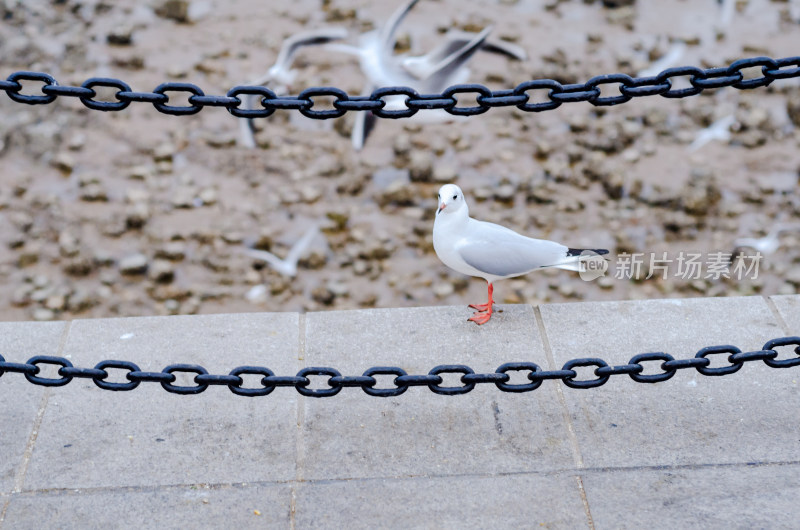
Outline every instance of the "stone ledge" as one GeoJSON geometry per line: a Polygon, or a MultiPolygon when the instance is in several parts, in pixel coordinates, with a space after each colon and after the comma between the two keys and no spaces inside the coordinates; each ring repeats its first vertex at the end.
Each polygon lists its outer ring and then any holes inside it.
{"type": "MultiPolygon", "coordinates": [[[[103,521],[146,525],[150,514],[161,514],[176,526],[216,520],[227,526],[393,526],[411,506],[448,526],[533,523],[572,528],[593,522],[599,527],[617,527],[625,514],[615,508],[638,498],[631,523],[654,515],[669,525],[688,525],[687,506],[718,502],[723,491],[730,510],[696,519],[714,525],[769,526],[800,514],[792,499],[799,493],[796,431],[800,368],[781,370],[750,362],[735,374],[715,379],[685,369],[666,382],[647,386],[619,376],[600,388],[579,391],[548,380],[534,393],[508,394],[484,384],[465,396],[446,397],[416,387],[395,398],[379,399],[349,388],[330,399],[308,399],[285,387],[259,399],[235,396],[223,386],[192,397],[168,394],[156,384],[144,384],[130,392],[108,392],[79,379],[64,387],[46,389],[32,385],[17,373],[0,376],[0,453],[0,517],[11,529],[41,526],[43,511],[53,526],[83,527],[98,523],[96,504],[104,505],[103,521]]],[[[125,359],[156,372],[171,363],[201,364],[214,374],[247,364],[267,366],[279,375],[292,375],[303,366],[331,366],[350,376],[374,365],[398,365],[410,373],[425,373],[437,364],[467,364],[477,371],[492,371],[506,361],[532,361],[547,369],[558,369],[571,357],[601,357],[611,364],[625,364],[633,354],[661,350],[683,359],[705,346],[731,343],[743,349],[759,349],[767,339],[800,333],[800,296],[778,296],[505,306],[482,328],[466,321],[471,312],[465,306],[362,310],[306,314],[272,313],[82,320],[65,323],[0,323],[0,355],[19,363],[36,354],[64,355],[78,366],[92,366],[101,359],[125,359]]]]}

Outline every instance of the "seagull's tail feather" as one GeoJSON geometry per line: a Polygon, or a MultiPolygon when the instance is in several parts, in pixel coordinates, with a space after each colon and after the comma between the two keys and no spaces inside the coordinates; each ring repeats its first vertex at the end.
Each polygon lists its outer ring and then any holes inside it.
{"type": "Polygon", "coordinates": [[[567,253],[567,259],[560,263],[551,265],[550,267],[577,272],[581,272],[585,270],[584,262],[595,257],[596,256],[608,254],[610,250],[604,249],[584,249],[568,248],[567,253]]]}
{"type": "Polygon", "coordinates": [[[581,256],[585,252],[592,252],[598,255],[604,255],[609,253],[609,249],[586,249],[572,248],[568,248],[567,255],[568,257],[577,256],[581,256]]]}

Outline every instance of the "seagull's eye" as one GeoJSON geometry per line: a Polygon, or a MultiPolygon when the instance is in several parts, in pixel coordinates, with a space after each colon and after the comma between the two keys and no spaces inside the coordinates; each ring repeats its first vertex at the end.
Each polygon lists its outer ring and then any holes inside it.
{"type": "Polygon", "coordinates": [[[456,195],[454,195],[453,198],[455,200],[459,197],[456,195]]]}

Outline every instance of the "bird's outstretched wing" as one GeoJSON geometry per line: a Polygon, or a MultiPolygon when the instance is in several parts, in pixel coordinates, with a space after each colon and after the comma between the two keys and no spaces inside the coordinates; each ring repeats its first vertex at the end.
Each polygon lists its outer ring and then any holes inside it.
{"type": "Polygon", "coordinates": [[[397,9],[381,28],[379,36],[380,42],[380,49],[382,54],[389,56],[393,54],[396,38],[396,33],[400,24],[408,13],[416,4],[419,0],[410,0],[405,5],[397,9]]]}
{"type": "Polygon", "coordinates": [[[297,265],[300,258],[319,231],[317,224],[311,226],[301,238],[290,249],[285,259],[281,259],[272,253],[267,251],[248,248],[242,249],[242,252],[254,259],[265,261],[275,270],[284,275],[292,277],[296,276],[297,272],[297,265]]]}
{"type": "Polygon", "coordinates": [[[296,275],[296,262],[293,267],[291,263],[281,259],[272,253],[268,251],[246,248],[241,251],[252,258],[267,262],[270,266],[278,272],[286,276],[293,277],[296,275]]]}
{"type": "Polygon", "coordinates": [[[286,260],[292,263],[296,266],[297,262],[308,247],[315,236],[319,233],[319,227],[315,224],[309,228],[301,238],[293,245],[288,254],[286,260]]]}
{"type": "Polygon", "coordinates": [[[489,26],[475,36],[463,46],[450,54],[431,66],[431,74],[426,78],[431,86],[443,86],[447,84],[447,80],[468,61],[483,44],[493,29],[489,26]]]}
{"type": "Polygon", "coordinates": [[[271,81],[275,76],[275,71],[284,71],[289,69],[294,57],[301,48],[306,46],[319,45],[346,38],[348,33],[346,28],[338,27],[331,27],[302,32],[292,35],[283,41],[274,65],[263,75],[249,83],[255,85],[263,85],[271,81]]]}
{"type": "MultiPolygon", "coordinates": [[[[418,80],[425,80],[434,73],[434,69],[448,57],[458,52],[471,44],[475,34],[454,30],[449,30],[441,44],[423,56],[407,57],[402,60],[401,65],[404,70],[418,80]]],[[[523,47],[501,40],[493,40],[488,38],[479,46],[482,51],[504,55],[512,59],[523,61],[528,57],[523,47]]]]}
{"type": "Polygon", "coordinates": [[[524,48],[515,44],[499,39],[487,39],[487,41],[482,45],[481,50],[491,53],[494,53],[507,56],[509,58],[521,61],[527,60],[527,54],[524,48]]]}

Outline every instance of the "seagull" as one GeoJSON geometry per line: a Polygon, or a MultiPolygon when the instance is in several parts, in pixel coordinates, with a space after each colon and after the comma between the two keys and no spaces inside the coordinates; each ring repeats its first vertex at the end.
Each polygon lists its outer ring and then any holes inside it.
{"type": "Polygon", "coordinates": [[[717,0],[720,7],[719,19],[716,27],[717,31],[724,34],[724,33],[730,25],[736,10],[736,0],[717,0]]]}
{"type": "Polygon", "coordinates": [[[252,258],[267,262],[274,269],[278,272],[286,276],[295,277],[297,273],[297,266],[299,259],[308,247],[314,237],[318,234],[319,230],[317,225],[312,225],[306,232],[290,249],[285,259],[279,258],[271,252],[249,248],[243,248],[242,252],[252,258]]]}
{"type": "Polygon", "coordinates": [[[788,223],[776,222],[766,236],[758,238],[739,238],[734,241],[734,247],[747,247],[768,255],[774,253],[781,245],[779,237],[783,232],[800,231],[800,223],[788,223]]]}
{"type": "MultiPolygon", "coordinates": [[[[322,45],[323,49],[348,54],[358,58],[360,67],[368,81],[361,94],[370,95],[377,87],[396,86],[408,86],[421,93],[439,93],[449,86],[467,82],[470,73],[466,64],[479,49],[503,55],[516,60],[524,60],[528,57],[521,47],[505,41],[488,39],[493,27],[488,27],[479,33],[449,30],[439,46],[427,54],[419,56],[394,55],[397,30],[404,18],[419,0],[409,0],[398,8],[380,29],[362,34],[356,46],[334,42],[347,38],[347,29],[334,27],[299,33],[285,40],[278,55],[276,62],[264,75],[248,84],[253,85],[264,85],[274,82],[273,90],[279,95],[285,94],[297,75],[290,67],[295,55],[302,46],[322,45]]],[[[352,146],[357,150],[361,149],[374,125],[376,117],[370,112],[357,112],[351,136],[352,146]]],[[[459,118],[439,109],[415,115],[416,121],[435,122],[451,121],[459,118]]],[[[251,119],[241,119],[240,124],[240,144],[249,148],[255,148],[251,119]]],[[[406,96],[386,96],[384,110],[404,110],[406,96]]],[[[245,108],[251,108],[254,96],[248,96],[245,108]]]]}
{"type": "Polygon", "coordinates": [[[676,41],[665,54],[646,68],[637,73],[639,77],[648,77],[655,76],[667,69],[676,66],[678,62],[682,59],[687,49],[687,45],[682,41],[676,41]]]}
{"type": "MultiPolygon", "coordinates": [[[[469,79],[469,70],[465,65],[479,49],[523,61],[528,57],[521,47],[505,41],[488,39],[493,28],[489,27],[478,33],[450,30],[445,34],[443,42],[431,52],[420,56],[394,55],[397,30],[404,18],[419,0],[409,0],[399,7],[379,30],[371,31],[360,36],[356,46],[334,42],[347,37],[347,30],[343,28],[329,28],[299,33],[284,41],[274,65],[262,76],[247,84],[256,85],[276,84],[272,88],[279,95],[285,94],[298,72],[289,68],[298,49],[304,46],[321,45],[326,50],[344,53],[357,57],[367,82],[361,94],[370,95],[377,87],[396,86],[408,86],[421,93],[437,93],[452,85],[464,83],[469,79]]],[[[355,150],[361,149],[375,123],[375,116],[370,112],[357,112],[351,136],[351,141],[355,150]]],[[[251,149],[256,147],[251,119],[242,119],[240,123],[240,144],[251,149]]],[[[450,121],[459,118],[440,109],[430,110],[414,117],[419,121],[436,122],[450,121]]],[[[387,96],[385,110],[405,110],[405,96],[387,96]]],[[[248,96],[246,106],[250,109],[255,96],[248,96]]]]}
{"type": "MultiPolygon", "coordinates": [[[[345,28],[333,27],[298,33],[288,38],[283,42],[275,63],[271,66],[265,74],[246,84],[253,86],[265,86],[269,83],[273,83],[272,90],[279,95],[286,94],[297,75],[297,71],[291,68],[292,64],[297,53],[303,47],[325,44],[346,38],[348,33],[345,28]]],[[[240,144],[245,147],[255,148],[252,119],[240,119],[240,144]]],[[[249,94],[246,98],[246,109],[252,109],[255,96],[249,94]]]]}
{"type": "Polygon", "coordinates": [[[446,184],[439,189],[437,210],[433,229],[433,244],[436,254],[444,264],[460,273],[483,278],[488,282],[488,302],[484,304],[472,304],[468,307],[478,310],[468,320],[480,325],[489,321],[493,311],[493,283],[499,280],[523,275],[538,269],[552,267],[581,272],[584,268],[584,262],[588,259],[608,253],[607,249],[581,249],[571,248],[552,241],[529,238],[503,226],[470,218],[463,191],[456,184],[446,184]]]}
{"type": "MultiPolygon", "coordinates": [[[[357,46],[337,43],[326,44],[326,49],[353,55],[358,58],[361,69],[368,81],[363,92],[367,96],[378,87],[395,86],[408,86],[421,93],[439,93],[449,86],[468,82],[470,71],[465,65],[479,49],[501,54],[517,60],[525,60],[527,56],[521,47],[500,40],[490,41],[491,26],[478,33],[470,33],[452,30],[447,33],[442,44],[427,54],[420,56],[394,55],[397,30],[408,12],[417,4],[418,0],[410,0],[395,11],[381,28],[361,35],[357,46]]],[[[372,113],[358,112],[351,136],[352,145],[357,151],[362,148],[374,123],[372,113]]],[[[415,117],[419,121],[437,122],[450,121],[457,118],[440,109],[427,111],[415,117]]],[[[383,100],[387,103],[383,110],[404,110],[406,96],[390,96],[383,100]]]]}
{"type": "Polygon", "coordinates": [[[735,116],[731,114],[720,119],[714,122],[708,127],[703,129],[698,132],[695,138],[688,148],[688,152],[694,152],[713,140],[725,141],[729,141],[731,136],[730,131],[731,126],[735,123],[735,116]]]}

